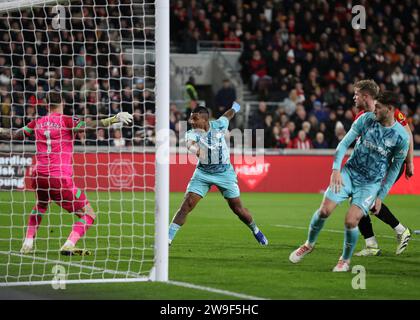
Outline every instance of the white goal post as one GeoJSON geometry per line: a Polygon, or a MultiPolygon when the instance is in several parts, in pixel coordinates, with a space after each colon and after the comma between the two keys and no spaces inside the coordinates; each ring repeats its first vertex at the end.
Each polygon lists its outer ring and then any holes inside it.
{"type": "Polygon", "coordinates": [[[34,252],[26,255],[20,251],[31,214],[35,214],[36,194],[31,183],[31,173],[35,164],[36,149],[33,137],[20,141],[0,139],[0,286],[55,285],[62,280],[68,283],[96,283],[109,282],[168,281],[169,165],[170,152],[169,117],[170,67],[169,0],[0,0],[0,128],[14,132],[35,118],[45,115],[45,91],[54,89],[63,92],[64,113],[82,119],[99,120],[123,111],[134,113],[133,125],[114,124],[108,129],[99,128],[76,131],[73,161],[77,197],[85,193],[96,214],[95,222],[80,240],[78,246],[93,251],[89,256],[63,256],[59,251],[77,218],[52,201],[42,218],[35,240],[34,252]]]}

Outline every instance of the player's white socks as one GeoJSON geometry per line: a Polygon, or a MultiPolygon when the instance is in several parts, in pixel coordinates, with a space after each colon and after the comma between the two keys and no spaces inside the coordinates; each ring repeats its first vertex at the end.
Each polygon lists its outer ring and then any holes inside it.
{"type": "Polygon", "coordinates": [[[312,243],[312,244],[307,241],[309,240],[306,240],[304,244],[305,246],[311,249],[314,247],[315,243],[312,243]]]}
{"type": "Polygon", "coordinates": [[[376,249],[378,248],[378,244],[376,239],[375,236],[371,236],[373,237],[367,238],[365,239],[366,247],[372,248],[376,248],[376,249]]]}
{"type": "Polygon", "coordinates": [[[172,242],[177,232],[181,227],[181,226],[177,224],[172,222],[169,227],[169,236],[168,234],[169,241],[169,245],[172,242]]]}
{"type": "Polygon", "coordinates": [[[35,238],[25,238],[23,245],[23,246],[28,247],[33,247],[34,239],[35,238]]]}
{"type": "Polygon", "coordinates": [[[76,245],[74,243],[69,240],[66,240],[66,241],[63,246],[64,247],[73,247],[76,245]]]}
{"type": "Polygon", "coordinates": [[[395,230],[397,234],[402,234],[406,229],[405,225],[404,227],[400,222],[394,229],[395,230]]]}
{"type": "Polygon", "coordinates": [[[248,223],[248,226],[252,231],[255,235],[256,234],[260,231],[258,227],[256,225],[254,221],[252,221],[249,225],[248,223]]]}

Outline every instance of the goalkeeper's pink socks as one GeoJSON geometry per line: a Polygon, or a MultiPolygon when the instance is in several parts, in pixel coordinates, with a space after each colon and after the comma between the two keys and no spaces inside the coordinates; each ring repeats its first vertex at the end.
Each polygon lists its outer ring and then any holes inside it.
{"type": "Polygon", "coordinates": [[[86,214],[76,221],[73,226],[72,231],[69,236],[67,240],[68,241],[75,245],[81,237],[85,236],[84,235],[87,231],[92,225],[95,219],[91,217],[92,216],[86,214]]]}
{"type": "Polygon", "coordinates": [[[46,209],[42,210],[43,209],[38,209],[35,207],[32,211],[30,217],[29,215],[28,224],[26,235],[26,239],[31,239],[35,238],[37,231],[42,220],[43,214],[45,213],[46,209]]]}

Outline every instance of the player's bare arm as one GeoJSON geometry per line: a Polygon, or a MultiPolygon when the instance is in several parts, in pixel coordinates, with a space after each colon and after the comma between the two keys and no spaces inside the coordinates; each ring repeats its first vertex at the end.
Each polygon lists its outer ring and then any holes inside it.
{"type": "Polygon", "coordinates": [[[405,159],[406,164],[406,168],[405,173],[406,178],[408,179],[414,175],[414,165],[413,156],[414,152],[413,141],[413,135],[411,130],[408,124],[404,126],[404,127],[407,132],[409,136],[409,148],[406,160],[405,159]]]}
{"type": "Polygon", "coordinates": [[[381,209],[382,205],[382,199],[378,197],[379,198],[376,198],[374,205],[374,210],[371,212],[375,215],[378,215],[381,209]]]}
{"type": "MultiPolygon", "coordinates": [[[[330,180],[330,186],[334,193],[340,192],[342,186],[344,185],[342,179],[340,171],[342,162],[344,157],[347,150],[360,133],[359,126],[361,125],[356,125],[356,123],[353,123],[351,130],[347,133],[343,140],[337,146],[334,158],[333,169],[330,180]]],[[[365,116],[363,116],[357,121],[364,121],[361,119],[365,116]]]]}
{"type": "Polygon", "coordinates": [[[342,179],[341,175],[340,170],[333,169],[330,180],[330,185],[333,191],[333,192],[337,193],[340,192],[342,186],[344,185],[342,179]]]}
{"type": "Polygon", "coordinates": [[[23,140],[25,135],[23,129],[24,128],[19,129],[15,131],[7,130],[9,129],[0,128],[0,139],[9,140],[23,140]]]}

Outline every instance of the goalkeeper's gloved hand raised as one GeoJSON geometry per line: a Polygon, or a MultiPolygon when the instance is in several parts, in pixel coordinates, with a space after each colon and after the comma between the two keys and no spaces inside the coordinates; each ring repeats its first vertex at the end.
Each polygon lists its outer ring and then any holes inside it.
{"type": "Polygon", "coordinates": [[[131,124],[131,123],[133,119],[133,115],[127,112],[121,112],[116,115],[117,121],[118,122],[122,122],[127,125],[127,124],[131,124]]]}
{"type": "Polygon", "coordinates": [[[112,117],[104,119],[101,120],[102,125],[106,127],[116,123],[122,122],[127,125],[131,123],[133,119],[133,116],[127,112],[121,112],[116,115],[112,117]]]}

